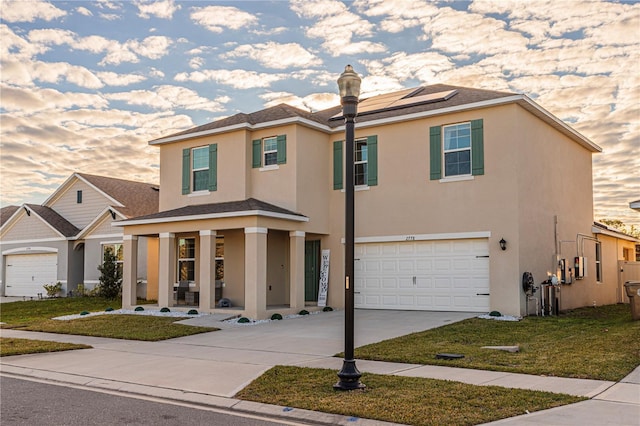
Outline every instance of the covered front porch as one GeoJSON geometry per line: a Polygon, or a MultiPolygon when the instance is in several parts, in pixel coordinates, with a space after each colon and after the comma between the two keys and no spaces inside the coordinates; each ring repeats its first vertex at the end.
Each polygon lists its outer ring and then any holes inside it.
{"type": "Polygon", "coordinates": [[[120,222],[124,228],[123,307],[131,308],[136,305],[136,281],[138,276],[136,255],[141,237],[146,237],[149,258],[147,264],[147,299],[158,299],[158,306],[183,310],[194,308],[201,312],[224,313],[258,319],[268,318],[273,313],[287,314],[296,313],[305,308],[305,240],[320,237],[308,235],[301,229],[308,220],[305,216],[254,200],[253,204],[241,203],[226,203],[188,207],[120,222]]]}

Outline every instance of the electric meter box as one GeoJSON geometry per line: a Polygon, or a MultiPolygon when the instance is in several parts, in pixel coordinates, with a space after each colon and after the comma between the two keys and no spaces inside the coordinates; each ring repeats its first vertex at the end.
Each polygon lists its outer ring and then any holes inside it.
{"type": "Polygon", "coordinates": [[[582,256],[579,256],[574,258],[574,277],[577,279],[583,279],[586,275],[585,276],[586,268],[586,258],[582,256]]]}

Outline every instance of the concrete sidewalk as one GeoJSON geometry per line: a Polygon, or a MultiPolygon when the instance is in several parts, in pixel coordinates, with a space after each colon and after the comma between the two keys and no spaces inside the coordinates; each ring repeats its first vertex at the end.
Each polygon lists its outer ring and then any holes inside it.
{"type": "MultiPolygon", "coordinates": [[[[223,325],[223,330],[159,342],[144,342],[8,330],[0,330],[1,337],[17,337],[89,344],[95,349],[55,353],[26,355],[3,358],[0,363],[0,373],[62,382],[170,399],[295,418],[309,418],[329,424],[342,424],[346,417],[295,410],[285,412],[279,407],[240,401],[232,398],[237,392],[274,365],[288,365],[340,369],[343,360],[331,356],[343,350],[344,312],[332,312],[251,326],[223,325]]],[[[592,398],[588,401],[500,421],[494,424],[556,424],[560,425],[595,424],[637,425],[640,417],[640,367],[619,383],[603,381],[559,378],[455,368],[358,360],[358,368],[364,372],[453,380],[476,385],[490,385],[564,393],[592,398]]],[[[356,311],[356,346],[374,342],[451,323],[475,315],[456,313],[369,311],[356,311]]],[[[203,323],[205,317],[186,320],[203,323]]]]}

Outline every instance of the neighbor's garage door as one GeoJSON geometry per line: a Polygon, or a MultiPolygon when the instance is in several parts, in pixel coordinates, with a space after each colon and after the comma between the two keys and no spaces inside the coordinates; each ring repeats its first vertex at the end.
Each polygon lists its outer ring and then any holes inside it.
{"type": "Polygon", "coordinates": [[[489,311],[489,258],[488,239],[475,239],[415,241],[356,244],[355,249],[355,304],[356,308],[415,310],[455,311],[484,312],[489,311]]]}
{"type": "Polygon", "coordinates": [[[5,296],[29,296],[36,297],[38,293],[47,294],[42,285],[47,284],[55,283],[57,279],[57,254],[48,254],[10,255],[6,257],[6,277],[5,296]]]}

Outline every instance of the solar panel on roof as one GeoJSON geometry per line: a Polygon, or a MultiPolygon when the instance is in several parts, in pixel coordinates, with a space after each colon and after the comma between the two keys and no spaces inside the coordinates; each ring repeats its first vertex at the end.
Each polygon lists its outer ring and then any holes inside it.
{"type": "MultiPolygon", "coordinates": [[[[451,90],[416,96],[412,96],[421,92],[424,88],[421,87],[417,89],[409,89],[388,94],[385,94],[366,99],[359,103],[358,108],[358,114],[363,115],[390,109],[395,109],[408,106],[444,101],[449,99],[457,93],[457,90],[451,90]]],[[[342,111],[332,117],[332,119],[342,117],[342,111]]]]}

